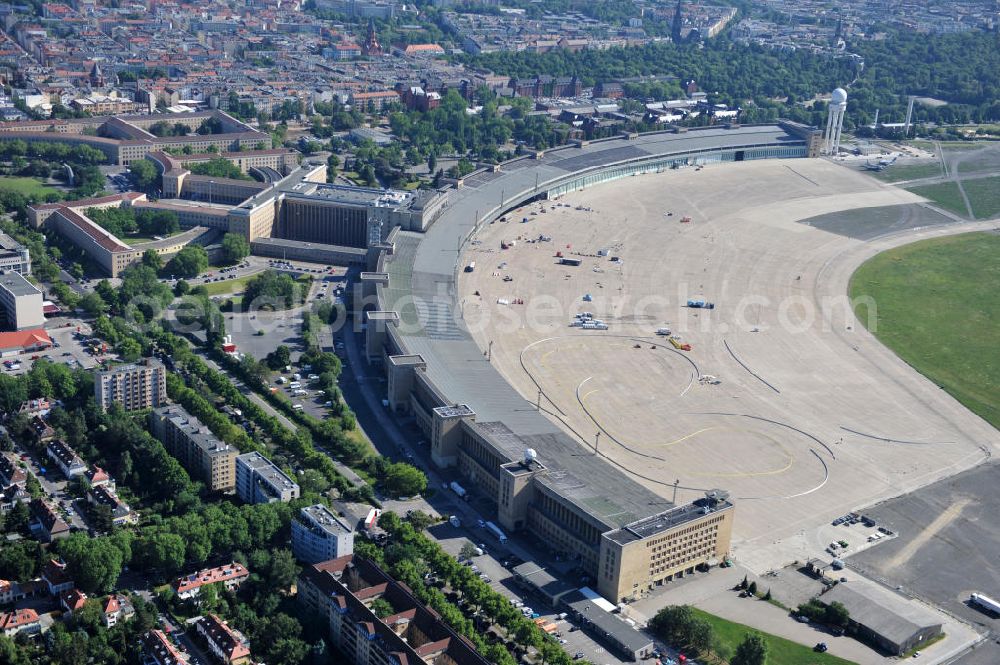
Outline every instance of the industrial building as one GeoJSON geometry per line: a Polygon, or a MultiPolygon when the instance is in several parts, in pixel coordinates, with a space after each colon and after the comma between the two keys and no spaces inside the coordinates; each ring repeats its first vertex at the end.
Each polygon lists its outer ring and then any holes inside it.
{"type": "Polygon", "coordinates": [[[891,656],[899,656],[942,634],[943,625],[939,616],[888,590],[871,583],[841,583],[832,587],[817,599],[824,604],[841,603],[848,611],[850,624],[859,638],[891,656]]]}
{"type": "Polygon", "coordinates": [[[3,323],[7,328],[19,331],[43,327],[45,322],[43,306],[43,293],[17,271],[0,271],[0,314],[3,318],[3,323]]]}
{"type": "Polygon", "coordinates": [[[429,663],[456,665],[488,665],[489,661],[477,651],[472,643],[449,626],[438,613],[422,604],[408,587],[392,578],[371,561],[362,557],[345,556],[306,567],[297,580],[298,601],[306,612],[325,619],[328,630],[327,636],[349,664],[373,663],[429,663]],[[377,597],[392,606],[392,614],[380,618],[370,607],[377,597]]]}
{"type": "Polygon", "coordinates": [[[230,492],[236,487],[236,458],[241,453],[238,449],[223,442],[215,436],[207,426],[180,406],[171,405],[154,409],[149,416],[150,432],[163,443],[168,452],[184,466],[195,480],[203,482],[208,490],[215,492],[230,492]]]}
{"type": "Polygon", "coordinates": [[[298,518],[292,521],[292,549],[296,558],[305,563],[315,563],[353,554],[354,531],[348,523],[321,504],[301,508],[298,518]]]}
{"type": "Polygon", "coordinates": [[[94,380],[95,398],[99,407],[106,410],[113,404],[120,404],[126,411],[139,410],[162,405],[167,400],[166,381],[166,369],[160,361],[149,357],[137,363],[117,366],[96,372],[94,380]]]}
{"type": "Polygon", "coordinates": [[[287,502],[299,497],[300,491],[298,484],[293,481],[273,462],[257,452],[250,452],[236,457],[236,492],[243,501],[252,504],[278,502],[287,502]]]}

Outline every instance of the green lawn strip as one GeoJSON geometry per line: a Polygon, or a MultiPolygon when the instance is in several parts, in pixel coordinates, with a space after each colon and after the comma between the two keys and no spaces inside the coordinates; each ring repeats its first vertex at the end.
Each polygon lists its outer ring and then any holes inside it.
{"type": "Polygon", "coordinates": [[[970,202],[975,219],[989,219],[1000,214],[1000,176],[962,180],[962,185],[970,202]]]}
{"type": "Polygon", "coordinates": [[[203,284],[209,296],[235,293],[242,293],[245,289],[247,283],[258,275],[254,274],[230,280],[226,280],[218,282],[211,282],[203,284]]]}
{"type": "Polygon", "coordinates": [[[784,638],[762,632],[746,625],[729,621],[696,608],[692,608],[695,615],[711,624],[718,643],[725,646],[729,653],[734,653],[748,632],[756,632],[763,636],[768,646],[768,662],[783,665],[852,665],[850,661],[825,653],[814,652],[812,646],[802,645],[784,638]]]}
{"type": "Polygon", "coordinates": [[[53,187],[45,184],[36,178],[29,177],[8,176],[4,177],[0,177],[0,191],[18,193],[26,197],[42,198],[51,192],[58,191],[53,187]]]}
{"type": "Polygon", "coordinates": [[[857,304],[855,311],[863,325],[878,324],[872,332],[901,358],[994,426],[1000,428],[1000,364],[996,350],[1000,347],[1000,280],[1000,235],[992,233],[972,233],[918,242],[882,253],[862,265],[851,278],[850,289],[851,298],[869,297],[873,298],[878,312],[872,320],[864,304],[857,304]]]}
{"type": "Polygon", "coordinates": [[[964,217],[969,215],[956,182],[945,182],[936,184],[911,187],[905,189],[927,199],[944,209],[964,217]]]}
{"type": "Polygon", "coordinates": [[[914,164],[892,165],[881,171],[873,172],[868,172],[880,180],[887,182],[895,182],[942,176],[940,162],[935,161],[926,163],[914,164]]]}

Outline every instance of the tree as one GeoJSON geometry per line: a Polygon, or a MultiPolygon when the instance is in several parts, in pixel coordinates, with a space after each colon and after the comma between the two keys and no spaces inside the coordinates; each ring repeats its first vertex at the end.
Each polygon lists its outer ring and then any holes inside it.
{"type": "Polygon", "coordinates": [[[88,314],[95,317],[107,313],[109,306],[100,295],[95,291],[84,295],[79,302],[79,306],[88,314]]]}
{"type": "Polygon", "coordinates": [[[290,350],[288,346],[284,345],[280,345],[273,351],[268,353],[264,360],[270,369],[277,371],[290,364],[290,350]]]}
{"type": "Polygon", "coordinates": [[[223,252],[225,259],[228,263],[235,264],[240,262],[250,254],[250,249],[249,244],[244,235],[236,233],[227,233],[224,237],[222,243],[223,252]]]}
{"type": "Polygon", "coordinates": [[[758,633],[752,632],[747,634],[742,642],[738,647],[734,657],[730,660],[730,665],[766,665],[768,654],[768,646],[762,635],[758,633]]]}
{"type": "Polygon", "coordinates": [[[123,552],[115,541],[107,537],[90,538],[84,534],[76,533],[58,543],[58,551],[66,562],[71,575],[81,589],[88,593],[106,593],[114,589],[121,572],[124,561],[123,552]]]}
{"type": "Polygon", "coordinates": [[[174,294],[179,297],[183,296],[190,292],[191,288],[189,284],[186,280],[181,279],[176,282],[174,289],[174,294]]]}
{"type": "Polygon", "coordinates": [[[136,190],[143,191],[148,191],[158,184],[159,180],[159,174],[156,168],[151,161],[144,159],[135,161],[130,165],[129,178],[136,190]]]}
{"type": "Polygon", "coordinates": [[[387,491],[394,496],[411,496],[422,493],[426,489],[427,483],[426,477],[422,471],[408,464],[400,462],[392,464],[387,468],[384,480],[387,491]]]}
{"type": "Polygon", "coordinates": [[[293,555],[289,549],[280,549],[273,552],[268,571],[268,583],[271,589],[284,590],[290,589],[295,582],[299,572],[299,568],[293,555]]]}
{"type": "Polygon", "coordinates": [[[372,611],[379,619],[383,619],[395,613],[395,610],[391,604],[384,598],[380,597],[373,601],[370,607],[372,611]]]}
{"type": "Polygon", "coordinates": [[[117,352],[121,355],[122,359],[128,362],[133,362],[139,359],[142,355],[142,348],[138,342],[130,337],[124,337],[115,347],[117,352]]]}
{"type": "Polygon", "coordinates": [[[142,260],[143,265],[147,266],[158,272],[162,268],[163,264],[160,254],[155,249],[148,249],[143,253],[142,260]]]}
{"type": "Polygon", "coordinates": [[[847,627],[850,619],[849,611],[842,603],[835,601],[826,606],[825,617],[825,621],[829,624],[841,627],[847,627]]]}
{"type": "Polygon", "coordinates": [[[747,589],[748,594],[752,595],[756,595],[757,591],[757,586],[756,581],[751,581],[748,586],[747,589]]]}
{"type": "Polygon", "coordinates": [[[466,541],[460,550],[459,557],[462,559],[471,559],[477,555],[477,547],[470,541],[466,541]]]}
{"type": "Polygon", "coordinates": [[[199,245],[188,245],[181,250],[170,262],[169,269],[172,274],[184,277],[194,277],[207,270],[209,263],[208,257],[205,248],[199,245]]]}

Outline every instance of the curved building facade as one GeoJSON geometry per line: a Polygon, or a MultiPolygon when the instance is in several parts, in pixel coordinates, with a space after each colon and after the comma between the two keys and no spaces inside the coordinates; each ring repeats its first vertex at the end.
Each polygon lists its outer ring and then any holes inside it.
{"type": "Polygon", "coordinates": [[[424,234],[395,229],[388,237],[375,271],[360,275],[366,301],[375,300],[378,310],[365,312],[367,357],[385,368],[390,409],[412,415],[430,441],[432,458],[438,467],[456,467],[472,486],[494,500],[498,523],[510,532],[530,531],[557,550],[581,563],[602,595],[614,602],[640,597],[650,589],[727,556],[735,508],[724,491],[714,491],[690,505],[673,505],[597,454],[581,455],[581,448],[591,445],[570,435],[535,409],[484,359],[482,351],[466,331],[456,301],[456,285],[461,249],[478,228],[533,199],[557,197],[569,192],[631,176],[705,163],[818,156],[821,136],[817,130],[792,123],[775,125],[717,127],[627,136],[541,152],[466,176],[450,194],[448,207],[424,234]]]}

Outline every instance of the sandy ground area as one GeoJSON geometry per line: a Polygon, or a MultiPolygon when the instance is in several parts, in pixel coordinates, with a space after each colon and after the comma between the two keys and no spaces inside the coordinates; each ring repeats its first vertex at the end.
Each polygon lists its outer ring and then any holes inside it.
{"type": "Polygon", "coordinates": [[[972,224],[929,226],[862,240],[810,226],[800,220],[839,211],[921,203],[916,196],[822,160],[789,160],[709,166],[630,178],[528,206],[480,230],[462,259],[477,266],[460,277],[460,296],[465,324],[508,381],[580,440],[669,500],[690,501],[712,487],[729,490],[737,505],[733,553],[756,572],[823,554],[831,518],[910,491],[979,463],[1000,440],[998,433],[888,351],[854,319],[846,294],[849,277],[861,262],[883,249],[924,237],[983,227],[972,224]],[[586,330],[568,325],[582,311],[606,322],[608,330],[586,330]],[[668,326],[691,351],[677,350],[656,330],[668,326]],[[687,300],[698,296],[717,304],[714,310],[687,308],[687,300]],[[582,260],[579,266],[560,265],[556,253],[582,260]],[[511,249],[501,249],[501,241],[517,241],[511,249]]]}

